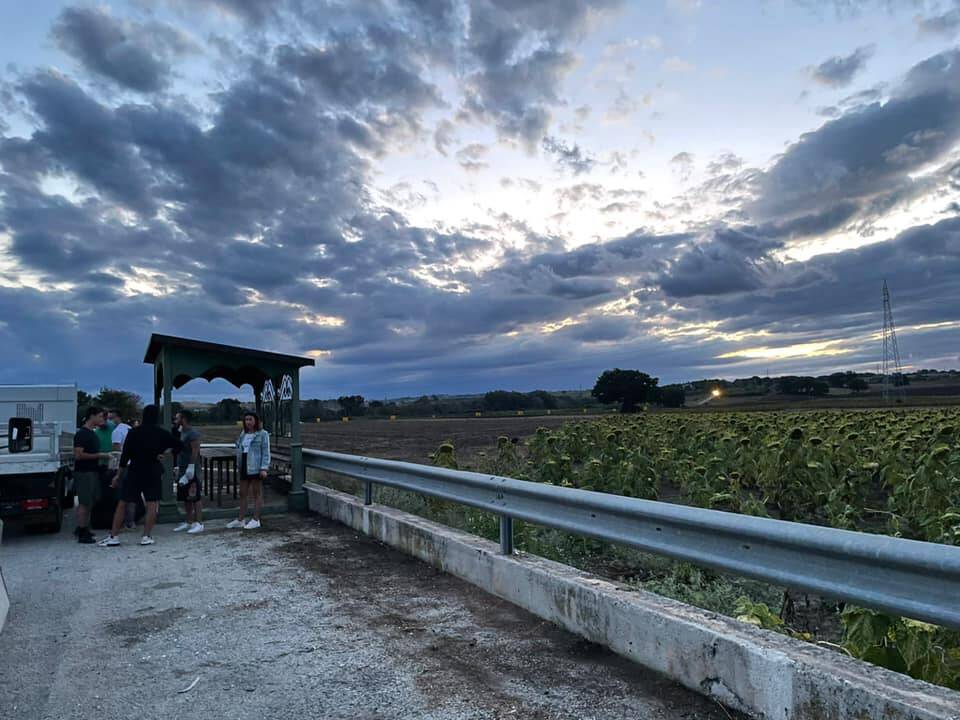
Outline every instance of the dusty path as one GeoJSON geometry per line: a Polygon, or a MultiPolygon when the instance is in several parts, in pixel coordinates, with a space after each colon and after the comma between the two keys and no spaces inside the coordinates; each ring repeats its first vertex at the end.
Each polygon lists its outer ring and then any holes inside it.
{"type": "Polygon", "coordinates": [[[13,603],[7,625],[0,635],[0,716],[5,720],[171,718],[505,718],[616,718],[726,720],[732,716],[717,705],[407,556],[316,517],[268,518],[267,529],[250,536],[215,523],[201,536],[173,535],[169,526],[159,529],[155,547],[101,548],[70,543],[66,529],[61,536],[15,535],[4,538],[0,560],[13,603]]]}

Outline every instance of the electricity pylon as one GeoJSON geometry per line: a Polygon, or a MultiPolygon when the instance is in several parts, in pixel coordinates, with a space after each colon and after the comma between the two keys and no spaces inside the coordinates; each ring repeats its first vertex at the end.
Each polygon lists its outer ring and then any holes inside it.
{"type": "Polygon", "coordinates": [[[903,402],[903,373],[892,310],[890,295],[886,281],[884,278],[882,291],[883,297],[883,329],[882,333],[883,347],[882,366],[883,382],[882,395],[885,402],[892,400],[903,402]]]}

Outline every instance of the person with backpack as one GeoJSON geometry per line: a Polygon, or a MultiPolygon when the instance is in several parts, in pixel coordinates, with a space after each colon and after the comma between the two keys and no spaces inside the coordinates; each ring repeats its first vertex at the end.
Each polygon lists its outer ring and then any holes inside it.
{"type": "Polygon", "coordinates": [[[249,530],[261,528],[260,518],[262,507],[262,482],[266,479],[270,463],[270,445],[269,434],[262,428],[259,416],[254,412],[246,412],[243,417],[243,429],[236,443],[236,455],[239,472],[240,495],[239,514],[238,518],[228,523],[227,528],[241,528],[249,530]],[[248,496],[253,493],[254,508],[253,517],[248,521],[244,521],[247,512],[248,496]]]}

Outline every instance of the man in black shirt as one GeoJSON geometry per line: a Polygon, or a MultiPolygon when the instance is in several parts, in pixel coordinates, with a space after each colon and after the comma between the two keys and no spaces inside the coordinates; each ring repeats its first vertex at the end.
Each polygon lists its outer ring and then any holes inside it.
{"type": "Polygon", "coordinates": [[[126,468],[128,473],[124,479],[121,496],[116,509],[110,534],[98,544],[105,547],[120,545],[119,534],[124,523],[126,504],[135,501],[142,495],[147,509],[141,545],[154,545],[152,534],[162,493],[163,471],[160,456],[171,451],[175,445],[172,433],[157,426],[158,410],[155,405],[147,405],[143,411],[142,425],[129,431],[123,446],[119,468],[112,482],[113,488],[118,486],[121,473],[126,468]]]}
{"type": "Polygon", "coordinates": [[[96,407],[89,407],[84,414],[84,423],[76,432],[74,438],[74,487],[78,501],[76,517],[76,534],[80,543],[88,544],[93,543],[95,539],[89,528],[90,510],[100,497],[99,467],[101,459],[109,459],[109,453],[101,452],[99,439],[94,431],[106,423],[105,411],[96,407]]]}

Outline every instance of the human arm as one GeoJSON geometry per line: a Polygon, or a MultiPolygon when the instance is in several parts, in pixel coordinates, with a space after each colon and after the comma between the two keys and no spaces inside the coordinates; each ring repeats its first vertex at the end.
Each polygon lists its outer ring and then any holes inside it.
{"type": "Polygon", "coordinates": [[[97,452],[99,453],[92,453],[86,452],[82,446],[74,446],[74,458],[77,460],[97,460],[109,458],[109,453],[97,452]]]}
{"type": "Polygon", "coordinates": [[[111,434],[112,449],[115,451],[121,451],[126,435],[129,431],[129,427],[124,424],[118,424],[111,434]]]}
{"type": "Polygon", "coordinates": [[[200,441],[200,434],[196,434],[189,439],[190,454],[189,455],[188,464],[180,469],[187,481],[193,480],[196,476],[196,466],[201,462],[200,441]]]}
{"type": "Polygon", "coordinates": [[[271,459],[270,452],[270,441],[269,434],[265,431],[261,431],[261,465],[259,474],[262,479],[266,479],[269,468],[271,459]]]}

